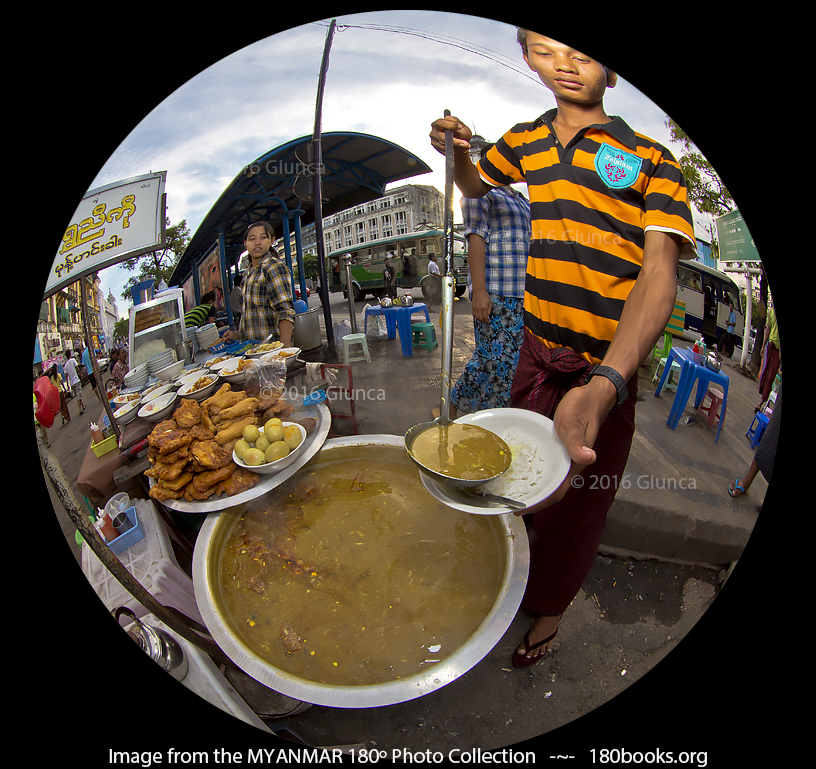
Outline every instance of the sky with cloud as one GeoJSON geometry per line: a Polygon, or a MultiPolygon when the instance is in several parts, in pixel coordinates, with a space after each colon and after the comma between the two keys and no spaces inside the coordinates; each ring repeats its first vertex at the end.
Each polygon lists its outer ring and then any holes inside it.
{"type": "MultiPolygon", "coordinates": [[[[486,18],[428,11],[381,11],[339,17],[331,51],[322,112],[322,131],[349,130],[381,136],[420,156],[434,171],[408,181],[444,188],[444,158],[429,146],[430,122],[447,108],[488,139],[494,140],[517,122],[533,119],[556,104],[551,94],[523,62],[513,26],[486,18]]],[[[156,105],[125,138],[96,174],[89,189],[152,171],[166,170],[167,214],[173,224],[184,218],[192,233],[240,169],[269,150],[292,139],[312,133],[320,66],[329,19],[284,30],[240,49],[204,69],[156,105]]],[[[633,128],[671,147],[665,123],[666,113],[621,75],[617,87],[607,92],[606,113],[623,117],[633,128]]],[[[118,297],[129,274],[116,267],[102,271],[103,291],[112,290],[122,315],[128,305],[118,297]]],[[[698,236],[707,220],[698,216],[698,236]]],[[[580,49],[579,41],[562,40],[580,49]]]]}

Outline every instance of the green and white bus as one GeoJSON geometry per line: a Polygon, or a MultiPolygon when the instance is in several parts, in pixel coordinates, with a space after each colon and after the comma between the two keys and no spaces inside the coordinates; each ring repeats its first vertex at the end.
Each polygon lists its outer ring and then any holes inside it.
{"type": "MultiPolygon", "coordinates": [[[[413,232],[352,245],[329,253],[327,273],[330,292],[342,292],[346,295],[346,275],[342,258],[347,254],[352,255],[351,274],[354,301],[360,301],[370,294],[378,299],[385,295],[383,272],[385,260],[389,259],[396,274],[396,287],[404,289],[421,287],[426,302],[430,294],[427,287],[429,256],[434,253],[440,272],[444,272],[444,230],[429,230],[413,232]]],[[[461,297],[467,289],[468,273],[466,242],[462,236],[454,234],[453,268],[456,285],[456,296],[461,297]]]]}

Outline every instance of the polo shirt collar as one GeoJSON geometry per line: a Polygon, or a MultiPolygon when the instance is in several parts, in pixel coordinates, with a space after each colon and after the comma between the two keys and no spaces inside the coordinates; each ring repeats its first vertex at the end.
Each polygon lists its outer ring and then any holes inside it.
{"type": "MultiPolygon", "coordinates": [[[[604,131],[612,136],[629,148],[633,150],[637,150],[637,142],[634,130],[619,116],[612,116],[611,122],[595,124],[589,127],[604,131]]],[[[534,123],[546,123],[550,125],[557,114],[557,108],[553,108],[540,116],[534,123]]]]}

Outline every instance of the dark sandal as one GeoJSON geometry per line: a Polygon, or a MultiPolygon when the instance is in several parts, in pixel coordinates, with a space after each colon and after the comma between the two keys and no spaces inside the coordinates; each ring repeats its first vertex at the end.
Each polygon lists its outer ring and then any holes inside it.
{"type": "Polygon", "coordinates": [[[525,651],[524,655],[516,652],[513,655],[512,661],[513,667],[520,668],[530,667],[543,659],[545,655],[539,655],[532,657],[527,657],[526,654],[546,644],[555,638],[558,632],[558,627],[555,632],[543,640],[533,645],[529,644],[529,629],[524,639],[525,651]]]}

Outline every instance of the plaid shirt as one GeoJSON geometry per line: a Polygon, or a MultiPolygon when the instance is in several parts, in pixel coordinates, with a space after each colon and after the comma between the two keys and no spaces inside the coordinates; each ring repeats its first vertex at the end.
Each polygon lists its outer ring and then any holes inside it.
{"type": "Polygon", "coordinates": [[[279,340],[281,321],[287,320],[294,324],[295,316],[293,305],[294,300],[289,271],[284,261],[271,252],[255,267],[248,268],[243,284],[243,310],[238,331],[239,335],[242,339],[263,340],[270,334],[274,334],[273,341],[279,340]]]}
{"type": "Polygon", "coordinates": [[[496,187],[480,198],[471,199],[463,197],[461,203],[464,225],[464,237],[474,233],[485,240],[486,257],[485,262],[485,283],[488,293],[509,298],[523,298],[527,263],[531,234],[531,219],[530,204],[523,195],[509,187],[496,187]]]}

